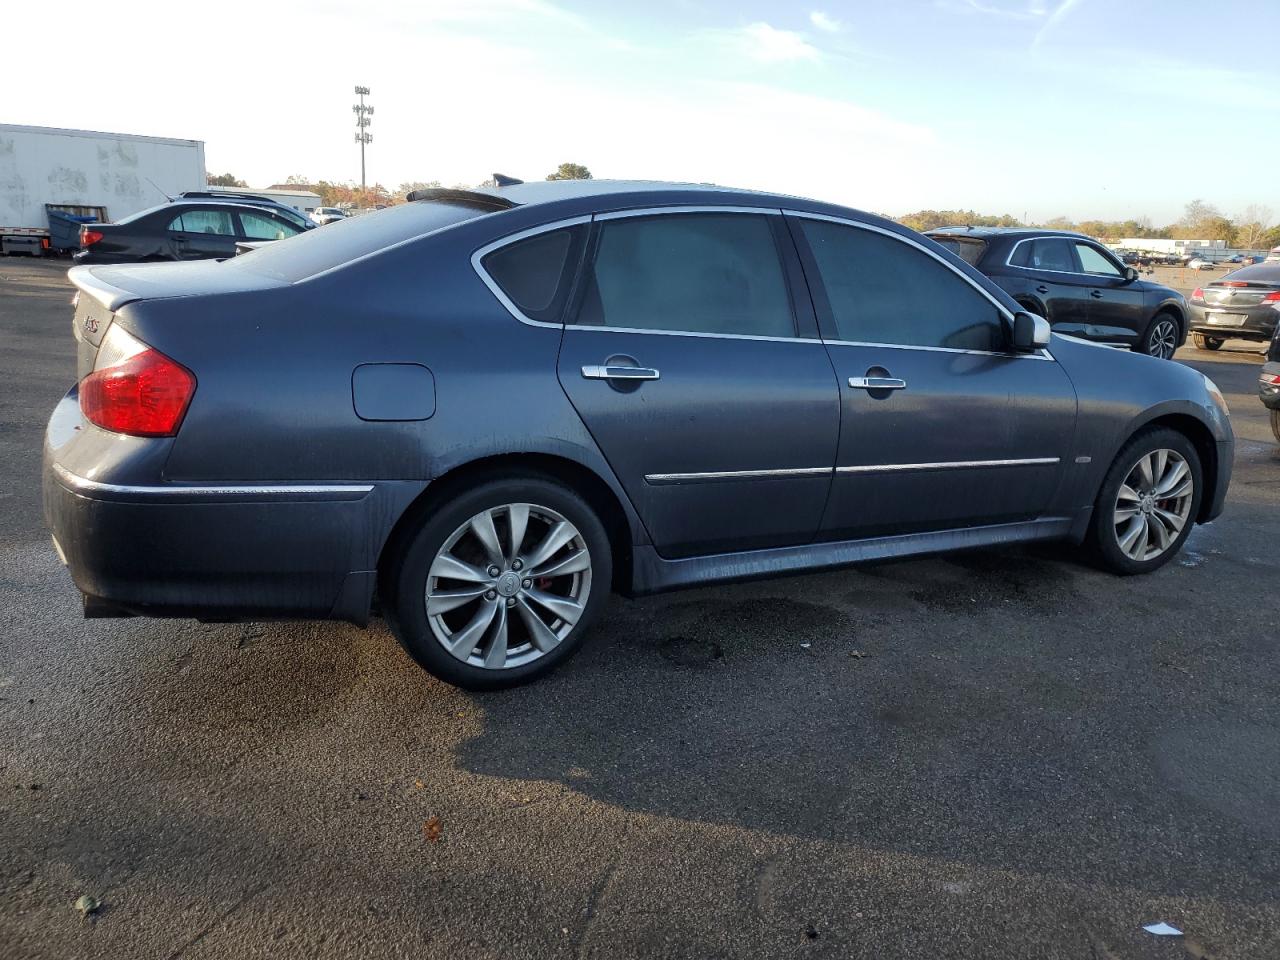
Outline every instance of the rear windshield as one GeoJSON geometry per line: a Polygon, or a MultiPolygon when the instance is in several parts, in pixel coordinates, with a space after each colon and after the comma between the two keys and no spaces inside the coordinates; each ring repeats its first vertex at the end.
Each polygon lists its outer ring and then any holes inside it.
{"type": "Polygon", "coordinates": [[[1218,283],[1227,280],[1261,283],[1280,283],[1280,263],[1264,262],[1264,263],[1243,267],[1228,274],[1221,278],[1218,283]]]}
{"type": "Polygon", "coordinates": [[[931,238],[950,251],[972,265],[976,266],[983,256],[987,247],[986,242],[976,238],[948,236],[932,236],[931,238]]]}
{"type": "Polygon", "coordinates": [[[432,201],[405,204],[335,222],[321,229],[311,230],[283,241],[276,241],[224,262],[225,268],[242,269],[285,282],[297,282],[396,244],[482,215],[491,209],[455,203],[432,201]]]}

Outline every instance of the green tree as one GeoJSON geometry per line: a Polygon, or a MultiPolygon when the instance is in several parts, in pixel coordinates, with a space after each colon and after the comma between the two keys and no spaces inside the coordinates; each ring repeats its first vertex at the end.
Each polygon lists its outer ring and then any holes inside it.
{"type": "Polygon", "coordinates": [[[1252,204],[1236,217],[1234,236],[1232,242],[1234,246],[1249,249],[1257,249],[1273,223],[1273,211],[1267,206],[1252,204]]]}
{"type": "Polygon", "coordinates": [[[246,188],[249,185],[244,181],[237,178],[232,173],[226,173],[217,175],[207,175],[206,180],[207,184],[213,186],[246,188]]]}
{"type": "Polygon", "coordinates": [[[561,163],[556,171],[546,176],[546,180],[550,181],[563,180],[587,180],[592,179],[592,175],[588,168],[580,164],[572,163],[561,163]]]}
{"type": "Polygon", "coordinates": [[[441,188],[442,184],[437,180],[427,182],[421,181],[403,182],[396,189],[393,194],[397,201],[406,199],[409,194],[417,190],[434,189],[441,188]]]}

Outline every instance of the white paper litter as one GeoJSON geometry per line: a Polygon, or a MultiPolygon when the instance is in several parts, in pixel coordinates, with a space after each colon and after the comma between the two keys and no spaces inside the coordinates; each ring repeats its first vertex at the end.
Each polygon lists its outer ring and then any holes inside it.
{"type": "Polygon", "coordinates": [[[1164,922],[1144,926],[1143,929],[1147,932],[1159,936],[1182,936],[1182,931],[1164,922]]]}

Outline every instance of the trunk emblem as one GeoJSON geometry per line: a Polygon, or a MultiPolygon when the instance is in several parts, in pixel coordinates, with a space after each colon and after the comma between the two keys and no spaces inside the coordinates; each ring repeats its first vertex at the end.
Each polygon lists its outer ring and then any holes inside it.
{"type": "Polygon", "coordinates": [[[97,332],[99,328],[99,320],[91,315],[84,316],[82,323],[83,329],[88,333],[92,334],[97,332]]]}

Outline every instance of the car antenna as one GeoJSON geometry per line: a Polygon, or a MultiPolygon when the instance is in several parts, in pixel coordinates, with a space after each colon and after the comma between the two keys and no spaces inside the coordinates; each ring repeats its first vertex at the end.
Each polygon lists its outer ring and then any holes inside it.
{"type": "Polygon", "coordinates": [[[170,196],[162,190],[149,178],[144,177],[154,188],[164,196],[168,202],[173,202],[174,198],[170,196]]]}
{"type": "Polygon", "coordinates": [[[494,173],[492,176],[496,186],[501,187],[523,184],[523,180],[505,175],[500,173],[494,173]]]}

